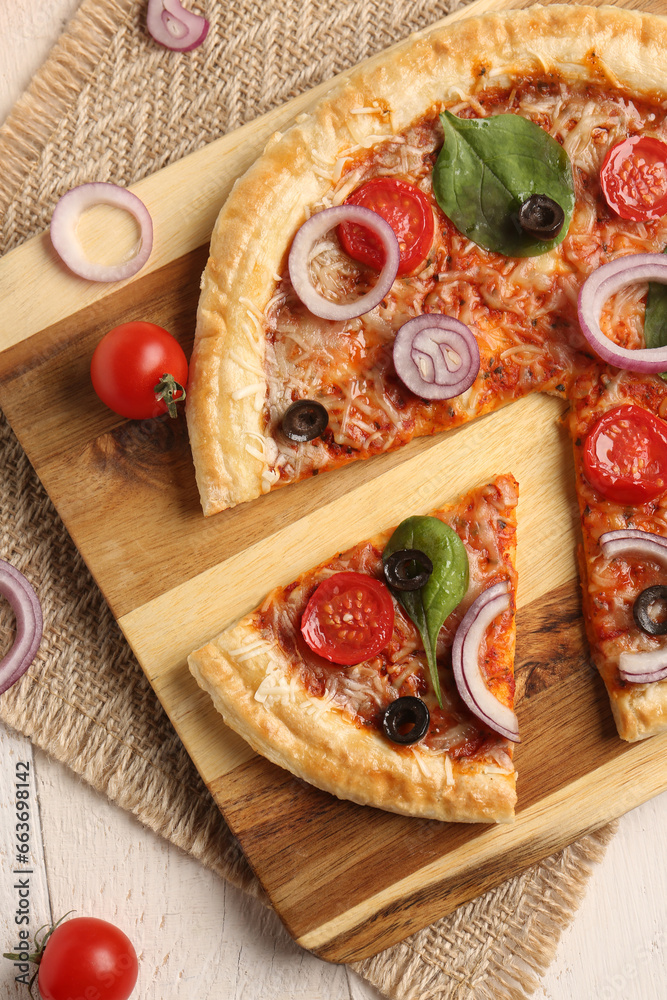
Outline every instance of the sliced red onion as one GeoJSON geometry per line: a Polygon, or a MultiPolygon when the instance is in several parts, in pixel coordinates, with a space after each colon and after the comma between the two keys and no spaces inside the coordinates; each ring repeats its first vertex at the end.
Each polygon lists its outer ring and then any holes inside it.
{"type": "Polygon", "coordinates": [[[610,560],[618,556],[633,556],[645,560],[654,560],[667,567],[667,538],[641,529],[620,529],[603,533],[599,539],[602,554],[610,560]]]}
{"type": "Polygon", "coordinates": [[[396,236],[388,222],[375,212],[362,206],[344,204],[318,212],[305,222],[295,235],[290,252],[288,263],[290,278],[296,293],[312,314],[327,320],[344,321],[360,316],[376,307],[390,290],[396,277],[400,259],[400,252],[396,236]],[[376,282],[371,290],[356,300],[345,303],[336,303],[322,296],[313,286],[310,275],[309,264],[311,250],[324,235],[343,222],[351,222],[371,230],[380,241],[385,251],[385,262],[376,282]]]}
{"type": "Polygon", "coordinates": [[[401,326],[394,341],[393,358],[396,371],[401,380],[415,395],[429,399],[447,399],[460,395],[472,385],[479,371],[480,355],[477,341],[470,328],[455,318],[440,314],[426,314],[411,319],[401,326]]]}
{"type": "Polygon", "coordinates": [[[603,307],[612,295],[629,284],[645,281],[667,282],[667,258],[664,254],[648,253],[622,257],[600,267],[589,276],[581,288],[578,299],[578,315],[582,332],[596,352],[603,360],[617,367],[642,373],[661,373],[667,370],[667,346],[658,348],[630,350],[614,344],[600,329],[600,318],[603,307]]]}
{"type": "Polygon", "coordinates": [[[662,647],[654,650],[634,653],[622,653],[619,658],[619,674],[622,679],[629,682],[641,684],[652,683],[667,678],[667,647],[662,647]]]}
{"type": "MultiPolygon", "coordinates": [[[[599,539],[602,554],[609,559],[630,556],[644,560],[651,560],[667,567],[667,538],[641,529],[620,529],[603,533],[599,539]]],[[[619,674],[623,680],[635,683],[650,683],[667,678],[667,648],[663,647],[653,650],[634,653],[622,653],[619,659],[619,674]]]]}
{"type": "Polygon", "coordinates": [[[511,709],[500,702],[488,689],[480,668],[480,648],[488,628],[496,617],[510,609],[509,581],[503,581],[489,587],[478,596],[466,613],[457,630],[452,649],[452,661],[454,676],[459,694],[471,712],[496,732],[513,742],[520,742],[517,717],[511,709]]]}
{"type": "Polygon", "coordinates": [[[22,676],[33,661],[41,640],[43,624],[41,607],[33,587],[22,573],[5,561],[0,560],[0,594],[6,598],[13,610],[16,620],[16,633],[13,646],[0,662],[0,694],[2,694],[22,676]]]}
{"type": "Polygon", "coordinates": [[[50,231],[53,247],[69,269],[79,276],[88,280],[106,282],[119,281],[133,276],[145,265],[151,253],[153,238],[153,229],[151,217],[144,203],[132,192],[114,184],[103,182],[93,182],[74,187],[59,200],[53,212],[50,231]],[[76,233],[77,226],[83,212],[99,204],[107,204],[127,211],[135,218],[141,229],[137,252],[128,260],[116,265],[105,265],[92,262],[85,256],[76,233]]]}
{"type": "Polygon", "coordinates": [[[171,50],[185,52],[198,47],[206,38],[209,28],[208,20],[183,8],[179,0],[149,0],[146,18],[147,29],[156,42],[171,50]]]}

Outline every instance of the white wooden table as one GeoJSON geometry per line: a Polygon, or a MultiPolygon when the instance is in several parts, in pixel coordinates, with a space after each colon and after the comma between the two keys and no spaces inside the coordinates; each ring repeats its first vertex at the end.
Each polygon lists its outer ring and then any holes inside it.
{"type": "MultiPolygon", "coordinates": [[[[107,919],[120,925],[134,942],[141,961],[139,981],[133,996],[147,1000],[376,1000],[380,995],[348,969],[323,962],[294,946],[276,917],[242,893],[226,885],[191,858],[164,841],[80,781],[72,773],[0,725],[0,952],[14,946],[19,898],[14,874],[16,851],[14,794],[17,762],[29,762],[31,828],[30,931],[70,910],[107,919]]],[[[667,1000],[667,793],[625,816],[603,862],[596,868],[583,904],[561,941],[556,958],[534,1000],[667,1000]]],[[[0,0],[0,123],[35,71],[81,0],[0,0]]],[[[23,997],[10,963],[0,965],[0,1000],[23,997]]]]}

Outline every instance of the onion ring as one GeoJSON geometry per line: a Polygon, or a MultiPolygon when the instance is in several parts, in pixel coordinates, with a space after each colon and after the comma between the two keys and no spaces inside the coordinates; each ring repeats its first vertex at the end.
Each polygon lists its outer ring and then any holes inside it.
{"type": "Polygon", "coordinates": [[[390,290],[396,277],[400,260],[398,241],[392,228],[379,214],[361,206],[345,204],[318,212],[305,222],[296,233],[289,254],[288,267],[291,281],[297,295],[311,313],[321,318],[336,321],[344,321],[360,316],[376,307],[390,290]],[[319,239],[342,222],[351,222],[371,230],[380,241],[385,251],[385,261],[376,283],[372,289],[355,301],[341,304],[333,302],[320,294],[312,284],[309,271],[309,258],[310,252],[319,239]]]}
{"type": "Polygon", "coordinates": [[[620,529],[603,533],[599,538],[599,542],[603,556],[610,560],[618,556],[624,557],[629,555],[648,560],[653,560],[667,567],[667,538],[641,529],[620,529]]]}
{"type": "Polygon", "coordinates": [[[619,674],[622,680],[633,683],[649,684],[667,678],[667,650],[665,647],[648,651],[631,653],[625,652],[619,656],[619,674]]]}
{"type": "MultiPolygon", "coordinates": [[[[667,568],[667,538],[641,529],[619,529],[603,533],[599,538],[599,542],[603,556],[608,559],[631,556],[657,562],[667,568]]],[[[619,674],[622,680],[633,683],[650,683],[667,678],[667,648],[661,648],[640,652],[622,652],[619,658],[619,674]]]]}
{"type": "Polygon", "coordinates": [[[578,317],[582,332],[597,354],[606,362],[619,368],[642,373],[661,373],[667,370],[667,347],[649,348],[630,350],[617,345],[602,333],[599,323],[603,306],[610,297],[628,284],[643,281],[654,281],[667,284],[667,258],[663,254],[647,253],[621,257],[600,267],[589,276],[581,287],[578,298],[578,317]]]}
{"type": "Polygon", "coordinates": [[[509,581],[502,581],[489,587],[478,596],[464,616],[457,630],[452,648],[452,663],[455,680],[459,694],[471,712],[496,732],[513,742],[520,742],[517,717],[511,708],[502,704],[489,690],[481,672],[479,662],[480,647],[489,626],[498,615],[510,610],[509,581]]]}
{"type": "Polygon", "coordinates": [[[209,23],[206,18],[186,10],[178,0],[148,0],[146,19],[147,30],[157,43],[170,50],[182,52],[189,51],[201,45],[208,33],[209,23]]]}
{"type": "Polygon", "coordinates": [[[74,187],[59,200],[53,212],[50,233],[53,247],[69,269],[79,276],[88,280],[104,282],[120,281],[133,276],[142,268],[149,258],[152,249],[153,229],[151,217],[144,203],[129,190],[107,182],[93,182],[74,187]],[[140,238],[137,253],[128,261],[115,265],[98,264],[89,260],[84,254],[76,234],[77,225],[83,212],[99,204],[106,204],[128,211],[140,226],[140,238]]]}
{"type": "Polygon", "coordinates": [[[42,637],[43,621],[40,603],[32,586],[23,574],[6,561],[0,559],[0,594],[6,598],[14,613],[16,620],[16,633],[13,646],[0,662],[0,695],[18,680],[28,668],[34,659],[42,637]]]}
{"type": "Polygon", "coordinates": [[[430,399],[447,399],[460,395],[472,385],[479,371],[480,355],[476,338],[470,329],[458,319],[440,314],[426,314],[412,318],[401,326],[394,341],[393,354],[394,366],[399,377],[409,389],[419,397],[430,399]],[[452,358],[452,353],[458,360],[457,364],[452,358]]]}

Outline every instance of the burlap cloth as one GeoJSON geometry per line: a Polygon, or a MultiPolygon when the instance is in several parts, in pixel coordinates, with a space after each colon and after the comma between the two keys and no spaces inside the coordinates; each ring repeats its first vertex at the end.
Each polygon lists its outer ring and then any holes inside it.
{"type": "MultiPolygon", "coordinates": [[[[76,183],[97,179],[128,185],[449,13],[458,4],[445,0],[282,0],[281,6],[244,0],[233,3],[197,0],[212,24],[205,46],[184,55],[172,54],[152,43],[143,27],[145,0],[86,0],[0,133],[0,252],[5,252],[46,227],[57,198],[76,183]]],[[[24,679],[0,699],[0,717],[153,829],[247,892],[262,898],[262,891],[120,633],[106,605],[5,419],[0,424],[2,539],[0,555],[24,571],[36,585],[45,611],[45,637],[36,661],[24,679]]],[[[555,951],[560,932],[569,922],[583,894],[592,865],[601,857],[612,832],[607,826],[399,944],[353,967],[379,989],[393,998],[507,1000],[531,995],[555,951]]]]}

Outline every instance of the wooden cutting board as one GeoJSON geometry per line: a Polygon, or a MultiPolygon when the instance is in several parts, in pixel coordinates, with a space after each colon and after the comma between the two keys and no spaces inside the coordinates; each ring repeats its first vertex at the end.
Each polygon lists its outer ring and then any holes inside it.
{"type": "MultiPolygon", "coordinates": [[[[449,435],[415,441],[402,450],[285,489],[205,521],[200,512],[184,419],[126,422],[103,407],[92,391],[88,371],[93,348],[108,328],[130,319],[146,318],[166,327],[190,350],[201,273],[215,217],[236,176],[252,162],[272,132],[283,127],[326,91],[328,83],[154,175],[133,187],[153,214],[156,238],[152,260],[136,279],[109,287],[80,281],[58,263],[45,233],[0,260],[0,291],[5,319],[0,337],[0,403],[106,598],[168,714],[289,931],[301,945],[332,961],[347,961],[371,955],[667,787],[667,735],[630,746],[618,739],[601,682],[591,664],[583,633],[575,559],[579,525],[569,444],[559,422],[563,404],[548,397],[530,397],[449,435]],[[185,655],[260,601],[268,590],[358,539],[449,501],[495,474],[510,471],[520,480],[517,706],[524,741],[517,753],[519,803],[515,825],[492,828],[414,820],[339,801],[269,764],[225,727],[186,669],[185,655]]],[[[86,240],[96,253],[131,236],[111,209],[90,215],[86,240]]],[[[480,0],[448,20],[486,10],[527,6],[520,1],[480,0]]],[[[667,0],[654,0],[637,6],[662,14],[667,0]]]]}

